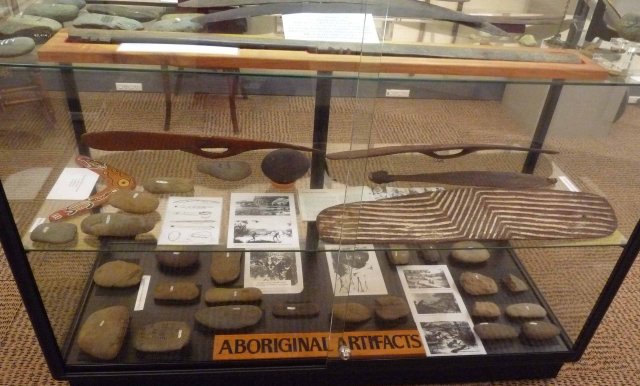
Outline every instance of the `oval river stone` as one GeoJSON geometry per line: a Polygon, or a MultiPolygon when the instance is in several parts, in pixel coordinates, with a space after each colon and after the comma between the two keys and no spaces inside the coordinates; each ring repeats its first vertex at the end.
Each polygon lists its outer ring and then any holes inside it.
{"type": "Polygon", "coordinates": [[[136,350],[143,352],[168,352],[181,350],[188,344],[191,336],[191,329],[187,323],[178,321],[164,321],[146,325],[135,331],[133,339],[133,344],[136,350]]]}
{"type": "Polygon", "coordinates": [[[165,267],[170,268],[185,268],[190,267],[196,264],[199,260],[199,253],[194,251],[174,251],[170,252],[156,252],[155,257],[159,264],[165,267]]]}
{"type": "Polygon", "coordinates": [[[205,294],[205,302],[209,304],[234,303],[252,303],[259,302],[262,298],[262,291],[257,288],[247,287],[249,288],[212,288],[207,290],[205,294]]]}
{"type": "Polygon", "coordinates": [[[389,295],[376,298],[375,301],[375,313],[378,318],[385,321],[395,321],[406,317],[410,312],[409,306],[404,299],[399,297],[389,295]]]}
{"type": "Polygon", "coordinates": [[[481,323],[475,325],[474,329],[477,334],[481,339],[488,340],[511,339],[518,337],[518,332],[516,329],[509,325],[498,323],[481,323]]]}
{"type": "Polygon", "coordinates": [[[196,321],[206,327],[216,330],[235,330],[253,326],[257,324],[262,319],[262,311],[259,307],[251,305],[231,305],[227,306],[208,307],[198,310],[195,315],[196,321]]]}
{"type": "Polygon", "coordinates": [[[211,259],[210,274],[213,281],[217,284],[225,284],[237,280],[240,274],[242,253],[241,251],[228,251],[226,252],[214,252],[211,259]]]}
{"type": "Polygon", "coordinates": [[[267,154],[264,158],[261,164],[261,168],[265,176],[275,183],[282,184],[289,184],[304,176],[310,167],[310,162],[306,155],[299,151],[291,149],[278,149],[267,154]]]}
{"type": "Polygon", "coordinates": [[[509,274],[503,278],[503,282],[510,291],[515,293],[527,291],[529,288],[527,284],[523,280],[512,274],[509,274]]]}
{"type": "Polygon", "coordinates": [[[109,204],[123,211],[136,214],[143,214],[150,213],[156,210],[159,205],[159,199],[152,194],[145,192],[139,192],[128,190],[118,190],[109,197],[109,204]]]}
{"type": "Polygon", "coordinates": [[[200,290],[194,282],[188,282],[160,282],[155,286],[153,295],[155,300],[177,302],[192,302],[198,300],[200,295],[200,290]]]}
{"type": "Polygon", "coordinates": [[[91,314],[85,321],[80,329],[78,336],[78,346],[84,352],[96,358],[106,360],[114,359],[118,354],[122,346],[128,326],[130,317],[128,309],[123,306],[114,306],[99,310],[91,314]]]}
{"type": "Polygon", "coordinates": [[[541,306],[537,304],[531,303],[520,303],[516,304],[513,304],[506,307],[505,312],[507,315],[513,318],[544,318],[547,314],[545,309],[541,306]]]}
{"type": "Polygon", "coordinates": [[[475,264],[482,263],[488,260],[490,256],[489,252],[481,243],[474,241],[461,241],[453,244],[452,243],[450,255],[456,261],[469,264],[475,264]]]}
{"type": "Polygon", "coordinates": [[[332,310],[333,315],[338,319],[348,323],[360,323],[368,320],[372,317],[372,313],[370,309],[366,306],[359,303],[354,303],[342,303],[334,304],[332,310]]]}
{"type": "Polygon", "coordinates": [[[498,288],[496,282],[491,278],[478,273],[468,272],[463,272],[460,277],[460,282],[463,288],[468,294],[473,295],[487,295],[494,294],[498,292],[498,288]]]}
{"type": "Polygon", "coordinates": [[[249,176],[252,172],[250,164],[244,161],[202,161],[197,166],[197,170],[201,172],[226,181],[239,181],[249,176]]]}
{"type": "Polygon", "coordinates": [[[534,340],[545,340],[553,338],[560,334],[560,328],[555,325],[548,322],[542,321],[537,321],[533,322],[527,322],[522,325],[522,331],[523,335],[529,339],[534,340]]]}
{"type": "Polygon", "coordinates": [[[0,57],[14,57],[26,54],[32,51],[35,47],[35,42],[32,38],[28,37],[16,37],[7,39],[0,40],[0,57]]]}
{"type": "Polygon", "coordinates": [[[61,23],[75,19],[78,15],[79,9],[75,5],[67,4],[54,4],[56,3],[49,4],[37,3],[31,5],[24,10],[23,14],[43,17],[55,20],[61,23]]]}
{"type": "Polygon", "coordinates": [[[121,288],[133,286],[139,284],[143,274],[143,270],[141,266],[137,264],[127,262],[120,260],[108,262],[95,269],[93,279],[96,284],[103,287],[114,287],[121,288]]]}
{"type": "Polygon", "coordinates": [[[492,302],[484,302],[478,301],[474,303],[471,311],[471,315],[476,317],[485,318],[496,318],[500,316],[501,312],[500,307],[496,303],[492,302]]]}
{"type": "Polygon", "coordinates": [[[149,192],[157,194],[174,193],[186,193],[194,190],[194,184],[192,180],[187,178],[165,177],[159,177],[146,180],[143,184],[144,189],[149,192]]]}
{"type": "Polygon", "coordinates": [[[130,237],[151,231],[155,225],[155,221],[145,217],[123,213],[99,213],[90,215],[81,221],[81,230],[89,235],[100,236],[130,237]]]}
{"type": "Polygon", "coordinates": [[[411,253],[405,245],[399,244],[389,244],[389,250],[387,250],[387,256],[391,264],[396,265],[404,265],[409,264],[411,253]]]}
{"type": "Polygon", "coordinates": [[[77,228],[75,224],[67,223],[44,223],[39,225],[31,232],[30,237],[32,241],[48,243],[60,244],[69,242],[75,239],[77,232],[77,228]]]}

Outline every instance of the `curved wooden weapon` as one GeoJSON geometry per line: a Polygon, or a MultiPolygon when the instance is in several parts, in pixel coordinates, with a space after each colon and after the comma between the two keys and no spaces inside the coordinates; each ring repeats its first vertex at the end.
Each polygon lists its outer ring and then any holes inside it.
{"type": "Polygon", "coordinates": [[[477,171],[466,171],[418,174],[410,175],[392,175],[385,171],[381,170],[370,173],[369,178],[372,182],[380,184],[401,181],[437,183],[451,185],[474,186],[521,189],[546,187],[556,183],[558,179],[536,176],[530,174],[507,172],[477,171]]]}
{"type": "Polygon", "coordinates": [[[316,219],[320,238],[327,242],[348,244],[391,243],[409,244],[466,240],[564,239],[579,239],[605,237],[617,229],[616,215],[607,200],[594,194],[542,189],[460,188],[369,202],[360,202],[334,206],[321,211],[316,219]]]}
{"type": "Polygon", "coordinates": [[[82,135],[81,139],[84,144],[96,149],[111,151],[162,150],[180,150],[208,158],[215,159],[228,157],[249,151],[263,149],[275,149],[286,148],[310,152],[321,152],[318,150],[306,147],[277,142],[261,141],[215,136],[201,136],[195,135],[149,132],[108,131],[104,132],[86,133],[82,135]],[[215,152],[209,151],[203,149],[220,149],[223,151],[215,152]]]}
{"type": "Polygon", "coordinates": [[[62,220],[101,206],[107,203],[111,194],[120,189],[133,189],[136,185],[135,180],[127,174],[104,163],[85,156],[77,156],[76,163],[81,166],[87,168],[100,175],[106,185],[104,189],[89,197],[88,199],[76,202],[66,207],[51,214],[48,218],[51,222],[62,220]]]}
{"type": "Polygon", "coordinates": [[[333,160],[341,160],[367,158],[406,153],[420,153],[436,159],[446,159],[459,157],[468,154],[479,151],[490,150],[497,150],[518,151],[536,153],[553,154],[557,154],[557,151],[499,144],[451,144],[449,145],[405,145],[344,151],[327,154],[326,158],[333,160]]]}

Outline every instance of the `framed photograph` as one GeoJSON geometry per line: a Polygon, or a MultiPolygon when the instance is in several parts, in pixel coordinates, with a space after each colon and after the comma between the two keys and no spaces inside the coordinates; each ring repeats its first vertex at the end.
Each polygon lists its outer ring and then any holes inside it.
{"type": "Polygon", "coordinates": [[[444,269],[442,266],[425,266],[418,269],[408,269],[403,271],[404,276],[409,290],[438,289],[451,288],[451,286],[444,269]]]}
{"type": "Polygon", "coordinates": [[[418,314],[442,314],[461,313],[461,309],[456,298],[452,292],[442,292],[440,293],[427,293],[413,294],[411,297],[412,302],[418,314]]]}
{"type": "Polygon", "coordinates": [[[433,322],[422,322],[420,325],[426,344],[429,354],[436,356],[481,354],[486,353],[480,342],[479,338],[476,337],[469,322],[465,321],[435,321],[433,322]]]}
{"type": "Polygon", "coordinates": [[[286,194],[280,195],[268,195],[264,194],[246,195],[235,194],[235,200],[232,201],[235,216],[291,216],[291,203],[292,197],[286,194]]]}
{"type": "Polygon", "coordinates": [[[287,251],[255,251],[246,253],[244,269],[244,287],[255,287],[261,289],[264,294],[272,294],[301,293],[304,287],[303,283],[301,255],[299,252],[287,251]]]}
{"type": "Polygon", "coordinates": [[[326,254],[329,271],[335,296],[372,295],[382,295],[387,294],[387,290],[377,257],[375,251],[327,251],[326,254]]]}

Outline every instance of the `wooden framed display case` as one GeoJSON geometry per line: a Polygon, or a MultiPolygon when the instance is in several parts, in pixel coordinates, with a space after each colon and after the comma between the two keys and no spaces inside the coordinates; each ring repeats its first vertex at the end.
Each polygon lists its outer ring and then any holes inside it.
{"type": "MultiPolygon", "coordinates": [[[[205,32],[150,33],[153,21],[143,21],[146,31],[87,30],[68,20],[61,30],[23,29],[39,40],[33,52],[1,60],[8,88],[38,73],[40,95],[47,96],[48,113],[42,118],[16,106],[2,110],[0,216],[2,245],[53,376],[77,384],[223,382],[291,382],[357,384],[496,380],[554,377],[564,363],[579,360],[639,251],[638,204],[628,196],[636,184],[633,130],[611,131],[611,123],[625,113],[622,101],[631,82],[623,75],[613,76],[577,49],[540,47],[541,41],[558,33],[568,46],[579,44],[585,4],[578,2],[574,23],[564,30],[561,23],[572,10],[533,0],[517,9],[501,10],[491,2],[470,5],[463,1],[440,4],[485,19],[480,28],[509,31],[493,37],[447,22],[410,19],[392,6],[380,17],[380,5],[371,3],[381,44],[298,42],[255,35],[266,27],[249,17],[248,34],[231,36],[205,32]],[[539,47],[523,48],[516,42],[522,33],[531,33],[539,47]],[[582,111],[596,112],[600,120],[587,123],[582,111]],[[606,95],[607,103],[593,104],[594,95],[606,95]]],[[[132,14],[161,13],[158,8],[127,9],[132,14]]],[[[198,2],[201,22],[212,15],[198,2]]],[[[21,3],[13,13],[37,9],[21,3]]],[[[102,8],[81,9],[79,17],[102,8]]]]}

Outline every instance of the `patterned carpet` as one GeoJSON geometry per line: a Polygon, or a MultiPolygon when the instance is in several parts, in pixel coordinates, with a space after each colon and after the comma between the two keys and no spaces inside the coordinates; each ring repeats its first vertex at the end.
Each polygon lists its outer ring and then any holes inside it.
{"type": "MultiPolygon", "coordinates": [[[[353,139],[362,143],[402,143],[503,142],[527,145],[531,133],[521,127],[497,101],[432,100],[418,101],[394,100],[359,100],[338,97],[332,103],[329,144],[339,150],[353,139]],[[373,127],[369,138],[368,125],[373,127]]],[[[640,144],[640,107],[631,106],[604,138],[574,138],[551,132],[547,147],[561,151],[557,156],[543,158],[535,173],[548,176],[554,162],[582,189],[605,195],[616,209],[622,234],[628,235],[640,215],[640,201],[635,193],[640,186],[640,158],[636,155],[640,144]]],[[[15,173],[31,168],[50,168],[51,173],[43,176],[42,188],[35,192],[33,200],[12,199],[12,209],[21,233],[28,228],[46,194],[74,151],[74,141],[62,94],[50,93],[56,120],[55,128],[47,127],[42,111],[35,104],[15,106],[3,113],[0,122],[0,177],[4,183],[15,173]]],[[[640,290],[640,271],[635,265],[581,361],[566,365],[556,379],[494,383],[501,385],[629,385],[638,384],[640,333],[637,294],[640,290]]],[[[572,248],[522,250],[522,260],[570,335],[576,337],[619,253],[620,248],[572,248]]],[[[50,377],[4,256],[0,258],[0,385],[38,385],[61,384],[50,377]]],[[[247,100],[237,100],[241,137],[309,145],[313,122],[313,98],[252,96],[247,100]]],[[[30,262],[58,338],[64,336],[93,262],[93,255],[80,253],[58,259],[60,253],[30,253],[30,262]]],[[[164,100],[161,94],[125,93],[83,93],[81,98],[89,131],[117,130],[160,131],[163,125],[164,100]]],[[[368,162],[329,163],[329,171],[335,182],[364,183],[365,171],[381,169],[413,173],[451,168],[517,171],[523,159],[520,155],[475,154],[459,160],[453,165],[421,158],[419,163],[408,161],[407,157],[389,157],[368,162]]],[[[187,94],[174,97],[171,131],[230,136],[232,131],[227,99],[223,95],[187,94]]],[[[193,169],[198,157],[182,154],[153,153],[141,159],[136,153],[105,157],[116,167],[124,165],[138,176],[153,175],[158,170],[177,175],[193,169]]],[[[264,177],[255,173],[247,183],[265,183],[264,177]]],[[[258,170],[259,156],[243,155],[258,170]]],[[[206,184],[206,179],[195,182],[206,184]]]]}

